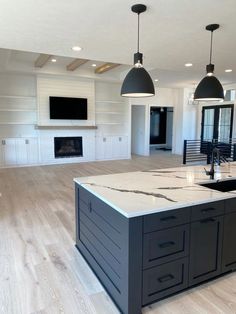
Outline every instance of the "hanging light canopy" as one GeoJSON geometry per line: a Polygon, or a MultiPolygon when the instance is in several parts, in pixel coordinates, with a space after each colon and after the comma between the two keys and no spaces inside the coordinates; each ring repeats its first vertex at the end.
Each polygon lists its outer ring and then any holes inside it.
{"type": "Polygon", "coordinates": [[[146,6],[142,4],[136,4],[131,7],[132,12],[136,13],[138,16],[138,32],[137,51],[134,55],[134,67],[129,71],[124,80],[121,89],[121,96],[128,97],[146,97],[155,95],[155,91],[153,83],[151,78],[147,71],[143,67],[143,54],[139,52],[139,17],[140,13],[146,12],[146,6]]]}
{"type": "Polygon", "coordinates": [[[224,93],[223,88],[221,84],[217,78],[213,75],[214,71],[214,64],[211,63],[212,57],[212,51],[213,31],[214,31],[219,28],[219,24],[211,24],[206,26],[206,30],[211,32],[210,54],[210,61],[208,65],[206,67],[206,76],[201,80],[196,89],[194,95],[194,100],[203,101],[216,101],[223,100],[224,98],[224,93]]]}

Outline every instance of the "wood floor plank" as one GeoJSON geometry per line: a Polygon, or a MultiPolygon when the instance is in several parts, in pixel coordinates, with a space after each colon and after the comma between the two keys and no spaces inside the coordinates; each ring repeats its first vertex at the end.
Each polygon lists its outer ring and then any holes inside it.
{"type": "MultiPolygon", "coordinates": [[[[70,164],[4,169],[0,169],[0,310],[0,314],[74,314],[115,314],[119,313],[117,309],[83,258],[75,247],[74,188],[73,178],[81,176],[115,173],[173,167],[181,165],[182,158],[165,152],[158,152],[148,157],[133,156],[132,160],[105,161],[75,164],[70,164]]],[[[236,313],[236,274],[232,273],[225,277],[182,293],[144,308],[142,313],[149,314],[231,314],[236,313]]]]}

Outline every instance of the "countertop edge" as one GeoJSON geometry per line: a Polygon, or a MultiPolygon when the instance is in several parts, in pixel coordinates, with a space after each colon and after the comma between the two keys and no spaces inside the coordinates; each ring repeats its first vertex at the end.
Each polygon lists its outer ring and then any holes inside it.
{"type": "Polygon", "coordinates": [[[174,205],[166,206],[162,208],[155,209],[139,212],[132,212],[132,214],[128,214],[120,208],[115,205],[104,198],[102,196],[91,190],[86,186],[86,183],[79,183],[78,178],[74,178],[73,181],[77,184],[84,188],[98,198],[113,208],[118,212],[127,218],[133,218],[146,215],[158,213],[176,209],[181,208],[199,205],[211,202],[223,200],[232,198],[236,197],[236,193],[234,192],[220,192],[218,193],[223,193],[223,195],[219,194],[219,197],[215,197],[214,199],[206,199],[197,201],[189,202],[179,202],[174,205]]]}

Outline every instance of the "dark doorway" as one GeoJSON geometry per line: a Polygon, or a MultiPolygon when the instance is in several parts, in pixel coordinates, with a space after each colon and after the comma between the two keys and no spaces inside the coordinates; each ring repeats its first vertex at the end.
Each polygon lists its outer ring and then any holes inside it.
{"type": "Polygon", "coordinates": [[[159,107],[150,107],[150,143],[151,145],[160,144],[166,144],[166,130],[167,112],[167,108],[159,107]]]}

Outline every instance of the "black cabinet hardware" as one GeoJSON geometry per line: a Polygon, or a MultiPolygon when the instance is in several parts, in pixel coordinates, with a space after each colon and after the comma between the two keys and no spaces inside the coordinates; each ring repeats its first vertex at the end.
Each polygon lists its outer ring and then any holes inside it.
{"type": "Polygon", "coordinates": [[[202,213],[207,213],[211,211],[214,211],[216,209],[212,207],[209,208],[203,209],[202,208],[202,213]]]}
{"type": "Polygon", "coordinates": [[[202,223],[208,223],[213,222],[216,220],[213,218],[207,218],[200,221],[202,223]]]}
{"type": "Polygon", "coordinates": [[[163,217],[159,220],[163,221],[167,221],[174,220],[176,219],[176,216],[172,216],[174,215],[171,216],[163,217]]]}
{"type": "Polygon", "coordinates": [[[167,242],[159,244],[160,249],[161,248],[165,248],[175,245],[175,242],[171,241],[170,241],[168,242],[167,242]]]}
{"type": "Polygon", "coordinates": [[[162,283],[170,280],[174,279],[174,276],[172,274],[168,274],[168,275],[163,276],[159,278],[158,277],[158,281],[162,283]]]}

